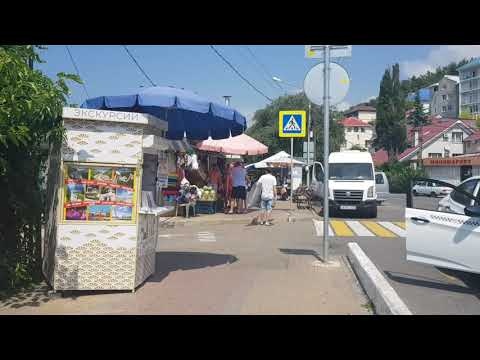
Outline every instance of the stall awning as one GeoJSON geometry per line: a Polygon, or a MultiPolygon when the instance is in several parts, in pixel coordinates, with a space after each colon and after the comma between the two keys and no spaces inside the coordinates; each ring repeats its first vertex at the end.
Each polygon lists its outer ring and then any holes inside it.
{"type": "MultiPolygon", "coordinates": [[[[248,165],[258,169],[263,168],[289,167],[291,163],[291,158],[289,154],[284,151],[282,151],[272,156],[254,164],[248,165]]],[[[302,166],[306,163],[293,159],[294,166],[302,166]]]]}
{"type": "Polygon", "coordinates": [[[92,109],[100,109],[146,113],[168,122],[167,139],[180,140],[186,135],[187,139],[198,140],[205,140],[210,136],[214,139],[223,139],[242,134],[246,127],[246,118],[234,109],[224,105],[216,103],[202,97],[191,91],[172,87],[163,87],[157,86],[144,89],[135,94],[116,96],[103,96],[86,100],[81,107],[92,109]]]}
{"type": "Polygon", "coordinates": [[[196,145],[199,150],[217,152],[225,154],[236,155],[259,155],[263,154],[268,153],[268,147],[260,142],[245,134],[240,135],[236,136],[225,139],[220,140],[216,140],[210,139],[202,141],[196,145]]]}

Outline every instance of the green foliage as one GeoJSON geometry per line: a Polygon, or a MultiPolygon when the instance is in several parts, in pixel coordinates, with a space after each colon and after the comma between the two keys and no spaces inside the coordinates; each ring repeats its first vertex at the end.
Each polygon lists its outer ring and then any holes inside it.
{"type": "Polygon", "coordinates": [[[390,189],[390,193],[405,193],[409,190],[410,182],[422,177],[427,177],[423,169],[415,169],[411,167],[408,163],[394,162],[390,162],[383,165],[378,168],[379,171],[384,171],[389,181],[390,189]]]}
{"type": "Polygon", "coordinates": [[[380,89],[379,96],[377,100],[376,130],[376,137],[374,141],[374,145],[376,149],[385,149],[388,153],[390,159],[394,159],[407,147],[406,134],[405,107],[405,97],[400,85],[400,80],[399,65],[395,64],[391,69],[386,69],[380,85],[380,89]]]}
{"type": "Polygon", "coordinates": [[[2,201],[0,208],[0,288],[15,288],[40,279],[41,275],[41,225],[45,199],[42,195],[43,175],[49,147],[54,144],[60,144],[64,136],[61,114],[69,92],[66,80],[81,81],[76,75],[59,73],[56,80],[52,80],[37,70],[32,69],[32,62],[42,62],[36,50],[44,47],[34,46],[0,45],[0,197],[2,201]]]}
{"type": "MultiPolygon", "coordinates": [[[[305,110],[308,117],[308,109],[309,101],[303,92],[299,94],[284,96],[278,98],[264,108],[256,111],[252,120],[253,124],[247,129],[246,133],[269,147],[269,156],[283,150],[290,154],[290,139],[286,138],[279,138],[278,133],[278,121],[279,111],[286,110],[305,110]]],[[[323,158],[323,112],[322,108],[316,105],[312,104],[311,109],[311,122],[314,133],[315,141],[315,154],[317,160],[323,158]]],[[[344,134],[343,127],[337,122],[342,118],[342,113],[335,110],[332,110],[330,118],[330,151],[338,151],[341,145],[344,141],[344,134]]],[[[303,143],[307,138],[294,139],[294,156],[299,157],[303,156],[303,143]]],[[[261,157],[254,157],[251,161],[258,161],[261,157]]]]}
{"type": "Polygon", "coordinates": [[[415,100],[413,104],[413,111],[409,116],[407,120],[408,120],[408,124],[414,127],[414,128],[418,128],[426,125],[430,123],[429,117],[425,114],[423,107],[421,103],[419,94],[417,91],[415,98],[415,100]]]}

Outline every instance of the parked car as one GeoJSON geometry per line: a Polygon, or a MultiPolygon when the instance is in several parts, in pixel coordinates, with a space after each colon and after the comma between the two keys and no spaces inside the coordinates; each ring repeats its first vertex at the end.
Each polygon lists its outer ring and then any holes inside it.
{"type": "MultiPolygon", "coordinates": [[[[465,215],[465,207],[474,206],[474,200],[456,190],[453,190],[444,198],[439,202],[438,207],[438,211],[444,212],[448,212],[465,215]]],[[[476,198],[479,192],[480,176],[475,176],[465,180],[455,188],[460,189],[470,194],[476,198]]]]}
{"type": "Polygon", "coordinates": [[[437,211],[414,208],[414,201],[405,211],[406,229],[406,260],[444,268],[480,274],[480,203],[476,198],[479,192],[480,182],[480,175],[465,180],[459,185],[454,187],[452,192],[441,200],[437,211]]]}
{"type": "Polygon", "coordinates": [[[383,172],[375,172],[375,183],[377,195],[377,204],[381,205],[385,200],[386,196],[390,193],[389,182],[387,177],[385,173],[383,172]]]}
{"type": "Polygon", "coordinates": [[[420,181],[412,188],[413,196],[417,196],[421,195],[434,197],[441,196],[445,196],[449,194],[452,190],[452,189],[444,186],[440,186],[439,184],[432,181],[420,181]]]}

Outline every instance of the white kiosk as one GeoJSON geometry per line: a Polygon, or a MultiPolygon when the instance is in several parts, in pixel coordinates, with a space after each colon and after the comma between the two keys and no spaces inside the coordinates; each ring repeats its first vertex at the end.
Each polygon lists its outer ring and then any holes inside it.
{"type": "Polygon", "coordinates": [[[142,183],[149,179],[150,190],[155,189],[156,171],[152,163],[145,167],[144,154],[157,155],[167,148],[165,138],[167,122],[146,114],[77,108],[64,108],[63,117],[66,130],[66,140],[61,149],[52,149],[48,167],[47,196],[48,216],[42,250],[44,275],[54,290],[134,290],[155,272],[155,256],[158,234],[158,214],[172,209],[156,207],[152,190],[142,194],[142,183]]]}

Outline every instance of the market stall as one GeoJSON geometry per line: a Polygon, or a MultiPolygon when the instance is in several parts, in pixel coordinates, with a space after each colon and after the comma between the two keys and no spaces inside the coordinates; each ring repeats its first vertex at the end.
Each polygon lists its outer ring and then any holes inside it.
{"type": "Polygon", "coordinates": [[[158,227],[157,216],[172,209],[167,207],[157,206],[152,198],[155,191],[159,160],[164,166],[164,160],[159,154],[163,151],[156,138],[162,138],[167,130],[167,123],[150,115],[134,113],[72,108],[64,108],[63,115],[66,132],[66,141],[57,154],[52,153],[49,166],[49,192],[56,200],[51,202],[43,249],[43,272],[54,290],[133,290],[150,276],[155,271],[155,255],[158,227]]]}
{"type": "MultiPolygon", "coordinates": [[[[255,169],[260,169],[269,168],[273,170],[273,174],[277,177],[277,183],[279,186],[283,185],[287,185],[290,192],[290,168],[292,160],[289,154],[284,151],[280,151],[280,152],[259,162],[252,164],[246,166],[247,170],[251,171],[255,171],[255,169]]],[[[302,168],[306,165],[304,162],[294,159],[293,160],[293,190],[296,190],[302,183],[302,168]]]]}

